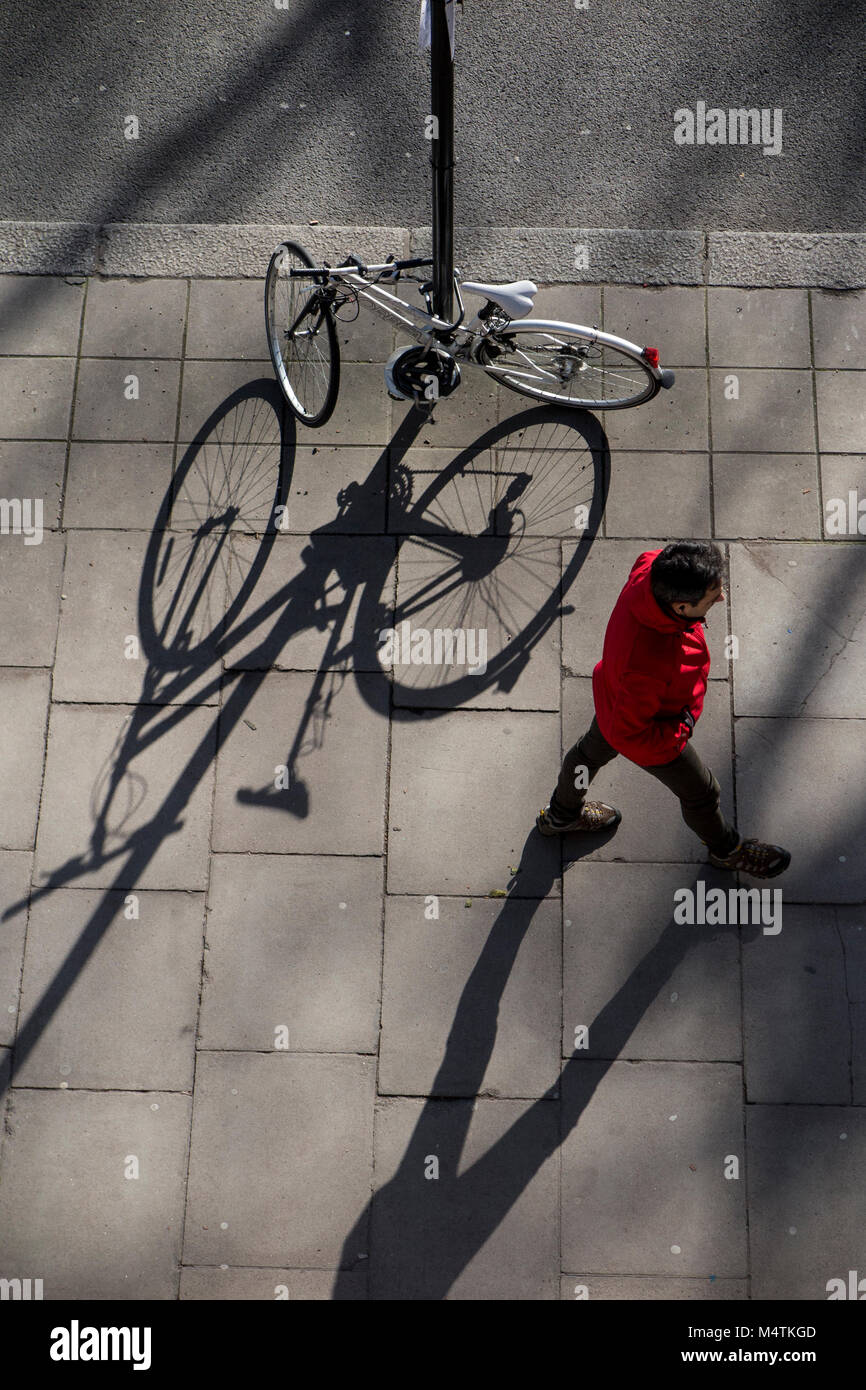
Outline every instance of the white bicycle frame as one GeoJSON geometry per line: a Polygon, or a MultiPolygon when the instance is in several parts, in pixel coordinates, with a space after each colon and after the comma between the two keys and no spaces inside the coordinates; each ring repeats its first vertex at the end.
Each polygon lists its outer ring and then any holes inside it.
{"type": "MultiPolygon", "coordinates": [[[[456,323],[451,324],[385,290],[381,283],[371,284],[353,266],[327,268],[328,279],[343,281],[379,313],[398,322],[424,345],[435,342],[441,351],[458,360],[467,360],[487,371],[496,372],[496,366],[479,364],[472,347],[497,330],[486,325],[478,312],[467,322],[463,322],[465,311],[460,290],[460,273],[455,271],[455,287],[461,314],[456,323]],[[459,339],[454,343],[443,339],[444,334],[452,334],[459,339]]],[[[580,334],[589,343],[626,352],[640,358],[657,381],[662,381],[662,371],[645,357],[641,346],[616,335],[606,333],[599,329],[558,320],[523,318],[512,320],[506,317],[508,323],[527,331],[580,334]]],[[[367,266],[367,273],[388,272],[390,264],[367,266]]],[[[516,375],[514,368],[510,367],[507,374],[516,375]]],[[[534,373],[541,373],[541,369],[535,366],[534,373]]]]}

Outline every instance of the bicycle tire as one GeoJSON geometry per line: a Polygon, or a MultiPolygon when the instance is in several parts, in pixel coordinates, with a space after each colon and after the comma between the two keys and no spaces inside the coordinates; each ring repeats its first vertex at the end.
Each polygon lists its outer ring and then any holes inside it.
{"type": "Polygon", "coordinates": [[[314,263],[306,249],[296,242],[286,240],[276,248],[270,260],[265,283],[265,322],[269,352],[279,386],[290,409],[302,423],[313,428],[323,425],[333,413],[339,391],[340,371],[339,344],[331,310],[328,305],[321,305],[307,317],[315,317],[312,328],[301,328],[293,343],[316,343],[319,352],[288,351],[289,331],[303,305],[304,295],[315,294],[317,287],[311,282],[291,279],[280,274],[289,259],[298,266],[313,267],[314,263]]]}
{"type": "Polygon", "coordinates": [[[662,385],[641,355],[611,345],[568,325],[546,328],[528,325],[513,325],[484,339],[478,346],[477,360],[489,376],[519,394],[564,407],[590,410],[630,408],[653,398],[662,385]],[[580,382],[579,391],[555,389],[552,385],[543,385],[558,374],[561,384],[580,382]],[[635,390],[622,394],[631,379],[629,373],[634,373],[635,390]],[[576,359],[581,365],[574,369],[576,359]]]}

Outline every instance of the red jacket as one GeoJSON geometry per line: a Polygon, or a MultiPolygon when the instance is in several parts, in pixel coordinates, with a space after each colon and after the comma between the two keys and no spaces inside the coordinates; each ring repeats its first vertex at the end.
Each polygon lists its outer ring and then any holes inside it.
{"type": "Polygon", "coordinates": [[[684,748],[690,733],[687,722],[678,717],[686,707],[696,722],[702,711],[710,660],[701,620],[668,616],[652,594],[649,577],[651,564],[659,550],[643,552],[637,559],[615,605],[605,633],[602,659],[595,666],[592,677],[596,719],[603,736],[617,751],[642,767],[656,766],[673,760],[684,748]]]}

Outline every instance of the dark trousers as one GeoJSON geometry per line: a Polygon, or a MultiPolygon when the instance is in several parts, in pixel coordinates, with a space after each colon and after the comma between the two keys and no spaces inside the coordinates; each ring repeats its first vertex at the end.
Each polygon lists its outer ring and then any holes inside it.
{"type": "MultiPolygon", "coordinates": [[[[721,856],[729,854],[739,841],[739,833],[722,815],[720,809],[720,787],[715,777],[689,742],[678,756],[670,762],[644,769],[667,787],[679,798],[684,821],[712,852],[721,856]]],[[[555,817],[572,820],[578,817],[586,796],[586,788],[575,784],[577,768],[584,767],[588,770],[580,781],[591,782],[598,770],[617,756],[617,751],[604,739],[594,716],[591,727],[565,756],[556,789],[551,799],[551,809],[555,817]]]]}

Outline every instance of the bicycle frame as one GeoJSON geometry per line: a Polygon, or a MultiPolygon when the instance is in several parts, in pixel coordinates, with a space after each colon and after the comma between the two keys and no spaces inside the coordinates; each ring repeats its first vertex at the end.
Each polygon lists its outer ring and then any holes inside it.
{"type": "MultiPolygon", "coordinates": [[[[437,316],[410,304],[384,289],[381,284],[367,281],[356,266],[345,265],[340,267],[327,267],[314,271],[292,271],[292,277],[327,277],[335,286],[344,283],[382,315],[399,323],[421,343],[435,342],[448,355],[460,360],[476,361],[478,345],[484,338],[506,332],[512,322],[527,332],[578,333],[585,337],[589,346],[595,345],[625,352],[642,357],[654,378],[663,383],[664,371],[647,358],[641,345],[593,327],[558,320],[535,318],[510,320],[499,310],[499,322],[490,325],[479,312],[465,323],[465,308],[460,291],[460,274],[455,271],[454,286],[461,312],[457,320],[449,324],[437,316]]],[[[393,263],[364,267],[368,275],[394,271],[393,281],[397,282],[401,276],[393,263]]],[[[484,370],[495,373],[495,365],[485,363],[484,370]]]]}

